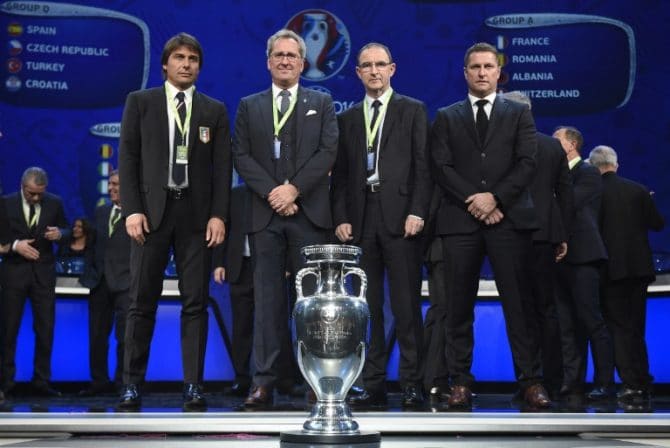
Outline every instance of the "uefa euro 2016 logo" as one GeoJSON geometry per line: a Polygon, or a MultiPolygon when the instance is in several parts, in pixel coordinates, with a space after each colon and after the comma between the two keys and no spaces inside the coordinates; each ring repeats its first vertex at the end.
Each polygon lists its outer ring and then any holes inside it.
{"type": "Polygon", "coordinates": [[[349,57],[351,49],[351,43],[348,31],[340,19],[328,11],[316,9],[302,11],[293,16],[285,26],[303,37],[306,45],[305,68],[301,77],[310,81],[323,81],[337,74],[345,65],[349,57]]]}

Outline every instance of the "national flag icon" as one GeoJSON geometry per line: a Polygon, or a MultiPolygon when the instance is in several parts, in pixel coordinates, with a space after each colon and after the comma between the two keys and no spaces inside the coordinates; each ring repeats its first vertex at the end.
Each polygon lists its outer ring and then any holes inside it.
{"type": "Polygon", "coordinates": [[[499,53],[497,57],[499,66],[502,67],[506,66],[508,62],[508,58],[506,54],[502,53],[499,53]]]}
{"type": "Polygon", "coordinates": [[[509,41],[507,37],[502,35],[498,35],[497,38],[496,46],[498,50],[502,50],[506,48],[509,44],[509,41]]]}
{"type": "Polygon", "coordinates": [[[7,78],[5,83],[7,90],[11,92],[15,92],[21,89],[22,85],[21,79],[16,76],[11,76],[7,78]]]}
{"type": "Polygon", "coordinates": [[[99,207],[104,205],[108,203],[108,201],[106,197],[101,197],[97,200],[96,205],[96,207],[99,207]]]}
{"type": "Polygon", "coordinates": [[[7,68],[8,72],[14,74],[20,72],[22,68],[22,62],[20,59],[16,58],[10,58],[7,62],[7,68]]]}
{"type": "Polygon", "coordinates": [[[101,162],[98,166],[98,174],[101,176],[105,177],[109,176],[110,169],[110,165],[109,162],[101,162]]]}
{"type": "Polygon", "coordinates": [[[10,56],[16,56],[22,53],[23,47],[20,41],[15,39],[11,39],[8,43],[8,51],[10,56]]]}
{"type": "Polygon", "coordinates": [[[108,194],[108,180],[106,179],[101,179],[98,183],[98,193],[101,194],[108,194]]]}
{"type": "Polygon", "coordinates": [[[16,37],[21,36],[23,33],[23,27],[20,23],[16,22],[13,22],[8,25],[7,30],[9,36],[16,37]]]}
{"type": "Polygon", "coordinates": [[[104,159],[109,159],[113,154],[113,148],[111,145],[107,144],[102,144],[100,148],[100,157],[104,159]]]}

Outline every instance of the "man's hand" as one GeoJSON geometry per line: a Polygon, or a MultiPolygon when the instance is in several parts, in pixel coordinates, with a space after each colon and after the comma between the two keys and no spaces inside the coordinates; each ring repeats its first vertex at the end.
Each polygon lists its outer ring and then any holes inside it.
{"type": "Polygon", "coordinates": [[[27,260],[34,261],[38,259],[40,255],[38,250],[31,245],[35,240],[33,239],[26,239],[18,241],[15,248],[15,252],[16,252],[27,260]]]}
{"type": "Polygon", "coordinates": [[[143,245],[146,239],[144,235],[149,233],[149,228],[148,221],[145,215],[140,213],[136,213],[131,215],[127,217],[125,222],[126,226],[126,230],[131,239],[135,240],[139,245],[143,245]]]}
{"type": "Polygon", "coordinates": [[[47,230],[45,231],[44,236],[47,240],[51,241],[55,241],[60,240],[61,236],[60,228],[52,226],[47,226],[47,230]]]}
{"type": "Polygon", "coordinates": [[[277,213],[282,216],[291,216],[297,213],[299,209],[299,208],[296,203],[293,203],[289,204],[285,207],[275,211],[277,213]]]}
{"type": "Polygon", "coordinates": [[[225,225],[223,220],[217,217],[213,217],[208,220],[206,231],[206,241],[208,242],[207,247],[210,248],[214,247],[220,244],[224,241],[225,237],[225,225]]]}
{"type": "Polygon", "coordinates": [[[352,225],[349,223],[342,223],[337,226],[335,230],[335,235],[340,241],[344,243],[353,240],[352,225]]]}
{"type": "Polygon", "coordinates": [[[299,194],[297,188],[291,184],[282,184],[273,189],[268,196],[268,202],[273,209],[274,210],[279,213],[280,210],[286,210],[287,206],[295,202],[299,194]]]}
{"type": "Polygon", "coordinates": [[[495,198],[492,193],[486,192],[482,193],[477,193],[470,196],[466,199],[465,203],[468,204],[468,211],[472,216],[481,221],[485,221],[487,217],[497,206],[495,198]]]}
{"type": "Polygon", "coordinates": [[[555,261],[558,262],[562,260],[567,254],[568,250],[568,247],[567,242],[561,242],[556,246],[555,251],[555,261]]]}
{"type": "Polygon", "coordinates": [[[224,267],[218,267],[214,269],[213,274],[213,279],[216,283],[221,284],[225,283],[226,277],[226,271],[224,267]]]}
{"type": "Polygon", "coordinates": [[[504,218],[504,214],[497,208],[495,208],[491,213],[484,218],[484,223],[487,225],[493,225],[499,223],[504,218]]]}
{"type": "Polygon", "coordinates": [[[404,230],[404,238],[407,238],[415,236],[423,230],[424,224],[424,220],[419,218],[415,216],[407,216],[405,223],[404,230]]]}

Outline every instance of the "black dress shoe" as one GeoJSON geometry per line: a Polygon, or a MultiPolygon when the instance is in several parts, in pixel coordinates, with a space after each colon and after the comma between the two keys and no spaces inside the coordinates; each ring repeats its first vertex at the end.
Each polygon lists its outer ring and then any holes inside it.
{"type": "Polygon", "coordinates": [[[354,407],[383,406],[388,405],[388,400],[386,392],[384,391],[367,390],[362,393],[363,394],[350,396],[347,399],[348,404],[354,407]]]}
{"type": "Polygon", "coordinates": [[[266,409],[271,407],[273,403],[274,399],[274,392],[272,388],[268,386],[255,386],[250,390],[249,394],[245,400],[243,405],[245,409],[266,409]]]}
{"type": "Polygon", "coordinates": [[[419,407],[423,405],[424,401],[424,396],[421,387],[417,386],[405,386],[403,390],[401,405],[404,407],[419,407]]]}
{"type": "Polygon", "coordinates": [[[587,398],[592,401],[607,400],[614,398],[615,392],[613,388],[605,386],[601,386],[593,389],[587,394],[587,398]]]}
{"type": "Polygon", "coordinates": [[[225,391],[225,395],[226,394],[239,397],[243,397],[247,395],[249,391],[249,384],[245,384],[237,382],[235,382],[232,386],[225,391]]]}
{"type": "Polygon", "coordinates": [[[348,393],[349,396],[362,395],[364,392],[365,394],[365,389],[362,387],[354,385],[354,386],[351,387],[348,393]]]}
{"type": "Polygon", "coordinates": [[[650,394],[646,389],[624,386],[617,394],[618,401],[625,403],[641,403],[650,400],[650,394]]]}
{"type": "Polygon", "coordinates": [[[440,386],[432,386],[429,391],[428,396],[429,400],[433,403],[438,403],[447,400],[449,396],[448,392],[449,388],[444,388],[440,386]]]}
{"type": "Polygon", "coordinates": [[[139,410],[141,403],[141,397],[138,385],[134,384],[128,384],[123,386],[122,391],[119,402],[117,405],[117,409],[125,411],[139,410]]]}
{"type": "Polygon", "coordinates": [[[31,386],[32,393],[34,396],[49,397],[61,397],[63,393],[53,388],[47,383],[33,383],[31,386]]]}
{"type": "Polygon", "coordinates": [[[188,383],[184,385],[183,394],[183,410],[188,411],[201,411],[206,409],[207,405],[202,389],[202,387],[200,384],[192,383],[188,383]]]}

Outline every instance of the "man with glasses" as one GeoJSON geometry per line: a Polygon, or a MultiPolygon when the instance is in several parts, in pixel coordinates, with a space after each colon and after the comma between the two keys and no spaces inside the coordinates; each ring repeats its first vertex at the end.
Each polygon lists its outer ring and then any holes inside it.
{"type": "Polygon", "coordinates": [[[390,302],[395,324],[395,333],[400,350],[399,381],[403,390],[402,406],[411,407],[423,404],[422,340],[423,326],[420,308],[422,249],[420,237],[431,197],[431,183],[427,157],[428,122],[426,108],[422,102],[396,93],[391,87],[391,79],[397,68],[386,45],[372,42],[362,47],[358,54],[356,73],[364,85],[365,99],[340,115],[338,120],[340,132],[338,155],[333,175],[333,211],[336,237],[343,243],[359,245],[363,250],[361,266],[368,276],[367,300],[371,315],[371,338],[363,372],[364,392],[348,399],[355,406],[387,405],[386,368],[389,349],[385,338],[384,309],[384,283],[385,273],[389,284],[390,302]]]}
{"type": "Polygon", "coordinates": [[[302,246],[326,242],[328,229],[332,228],[329,194],[329,173],[336,158],[338,129],[332,101],[328,95],[299,86],[300,75],[303,71],[306,47],[302,38],[292,31],[283,29],[269,37],[267,45],[267,65],[272,81],[271,88],[241,99],[236,116],[233,149],[235,167],[251,191],[250,205],[249,234],[252,257],[255,311],[254,332],[254,353],[255,373],[251,390],[244,404],[246,408],[262,408],[271,405],[278,375],[278,363],[282,342],[288,335],[288,301],[285,276],[287,264],[297,270],[304,265],[300,253],[302,246]]]}
{"type": "Polygon", "coordinates": [[[35,350],[32,389],[35,394],[45,396],[61,396],[49,383],[51,374],[51,358],[54,332],[55,310],[55,291],[56,277],[53,244],[70,233],[61,198],[46,191],[48,184],[48,174],[40,167],[30,167],[22,174],[20,191],[3,197],[9,222],[9,240],[12,244],[1,265],[3,287],[2,292],[2,380],[5,393],[12,393],[15,386],[15,360],[17,339],[23,315],[26,298],[30,297],[35,333],[35,350]]]}

